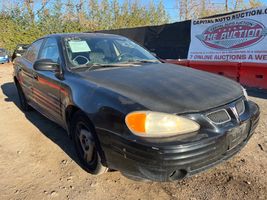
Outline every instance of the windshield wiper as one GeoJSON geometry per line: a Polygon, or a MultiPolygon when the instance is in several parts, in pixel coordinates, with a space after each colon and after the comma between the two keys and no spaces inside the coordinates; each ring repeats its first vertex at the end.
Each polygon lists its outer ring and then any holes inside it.
{"type": "Polygon", "coordinates": [[[129,60],[125,62],[122,63],[160,63],[160,62],[156,60],[151,60],[141,59],[139,60],[129,60]]]}
{"type": "Polygon", "coordinates": [[[71,68],[74,69],[79,69],[88,68],[88,70],[91,70],[99,68],[108,67],[128,67],[130,66],[124,64],[129,64],[146,63],[160,63],[159,61],[155,60],[129,60],[125,62],[112,63],[108,64],[109,63],[105,64],[93,63],[89,63],[85,65],[83,65],[76,67],[71,68]]]}
{"type": "Polygon", "coordinates": [[[116,67],[111,64],[103,64],[91,63],[87,63],[89,64],[79,66],[77,67],[73,67],[71,68],[75,70],[77,69],[81,69],[88,68],[88,70],[91,70],[96,68],[109,67],[116,67]]]}
{"type": "Polygon", "coordinates": [[[110,67],[117,67],[112,64],[92,64],[90,65],[88,70],[96,69],[97,68],[110,67]]]}

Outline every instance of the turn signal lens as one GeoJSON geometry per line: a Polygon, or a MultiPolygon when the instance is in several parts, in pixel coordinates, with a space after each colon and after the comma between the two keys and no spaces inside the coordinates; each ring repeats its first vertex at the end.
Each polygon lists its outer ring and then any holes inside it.
{"type": "Polygon", "coordinates": [[[136,131],[134,132],[143,133],[141,134],[145,133],[146,114],[147,113],[134,113],[132,114],[127,116],[126,118],[126,122],[130,129],[136,131]]]}
{"type": "Polygon", "coordinates": [[[176,115],[157,112],[145,111],[136,111],[138,112],[133,112],[128,114],[125,119],[126,124],[131,131],[133,133],[140,136],[149,137],[166,137],[183,134],[190,133],[198,131],[200,127],[199,124],[194,121],[184,117],[176,116],[176,115]]]}

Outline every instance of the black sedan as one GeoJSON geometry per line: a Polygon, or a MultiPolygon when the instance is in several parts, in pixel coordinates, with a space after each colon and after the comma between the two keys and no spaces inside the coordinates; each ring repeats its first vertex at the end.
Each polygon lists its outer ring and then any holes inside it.
{"type": "Polygon", "coordinates": [[[31,44],[23,56],[15,59],[14,68],[14,79],[18,92],[22,109],[26,112],[32,107],[67,130],[68,134],[73,140],[81,166],[88,172],[94,174],[100,174],[105,172],[109,169],[118,170],[127,177],[137,180],[170,181],[184,178],[209,168],[231,157],[243,148],[252,135],[259,121],[259,107],[248,99],[246,92],[238,83],[220,76],[188,68],[161,62],[146,50],[125,37],[113,35],[96,33],[87,34],[61,34],[49,35],[39,39],[31,44]]]}

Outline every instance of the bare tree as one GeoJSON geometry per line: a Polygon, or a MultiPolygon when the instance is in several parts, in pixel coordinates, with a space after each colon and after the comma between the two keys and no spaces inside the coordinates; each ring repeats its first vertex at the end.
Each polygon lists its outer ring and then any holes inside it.
{"type": "Polygon", "coordinates": [[[249,6],[252,8],[263,6],[263,5],[262,1],[254,0],[249,0],[249,6]]]}
{"type": "Polygon", "coordinates": [[[34,12],[33,8],[34,10],[34,0],[24,0],[24,4],[27,10],[27,12],[29,16],[30,22],[33,23],[34,23],[34,19],[35,17],[34,12]]]}
{"type": "Polygon", "coordinates": [[[211,0],[198,0],[200,1],[194,0],[176,0],[175,7],[175,8],[179,10],[179,16],[180,20],[186,20],[194,18],[199,18],[208,16],[216,14],[223,13],[236,10],[248,9],[249,8],[262,6],[263,5],[262,1],[258,0],[249,0],[249,2],[245,2],[244,0],[235,0],[231,1],[227,0],[221,3],[219,2],[215,2],[211,0]]]}
{"type": "Polygon", "coordinates": [[[78,20],[80,24],[84,24],[85,17],[84,6],[84,0],[78,0],[80,1],[76,4],[76,8],[78,16],[78,20]]]}

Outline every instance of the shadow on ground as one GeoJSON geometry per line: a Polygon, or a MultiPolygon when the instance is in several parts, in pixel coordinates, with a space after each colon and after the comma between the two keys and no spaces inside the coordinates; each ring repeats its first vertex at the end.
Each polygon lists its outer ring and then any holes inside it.
{"type": "MultiPolygon", "coordinates": [[[[28,120],[38,128],[43,135],[44,135],[59,146],[67,155],[79,165],[81,165],[80,164],[76,155],[73,143],[71,139],[68,136],[65,130],[53,122],[46,118],[38,112],[32,109],[32,110],[25,113],[24,114],[28,120]]],[[[17,94],[16,86],[11,82],[9,82],[2,85],[1,86],[2,91],[6,96],[5,101],[9,102],[13,102],[18,108],[20,108],[19,103],[19,98],[17,94]]]]}

